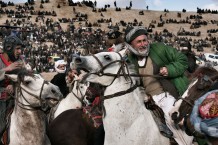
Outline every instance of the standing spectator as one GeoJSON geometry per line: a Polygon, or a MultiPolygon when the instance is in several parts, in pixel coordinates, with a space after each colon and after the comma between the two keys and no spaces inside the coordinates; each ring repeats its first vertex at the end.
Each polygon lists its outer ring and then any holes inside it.
{"type": "Polygon", "coordinates": [[[132,1],[130,1],[130,8],[132,8],[132,1]]]}
{"type": "Polygon", "coordinates": [[[60,90],[64,97],[66,97],[69,92],[69,90],[67,86],[66,79],[66,67],[67,63],[63,60],[59,60],[55,62],[55,70],[57,73],[52,79],[50,82],[55,85],[59,87],[60,90]]]}
{"type": "Polygon", "coordinates": [[[114,1],[114,6],[117,7],[116,1],[114,1]]]}
{"type": "Polygon", "coordinates": [[[94,6],[96,9],[97,4],[96,0],[94,2],[94,6]]]}

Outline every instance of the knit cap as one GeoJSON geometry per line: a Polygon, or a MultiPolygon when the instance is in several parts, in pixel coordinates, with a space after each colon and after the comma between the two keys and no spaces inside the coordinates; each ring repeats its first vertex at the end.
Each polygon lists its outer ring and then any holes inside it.
{"type": "Polygon", "coordinates": [[[147,30],[143,27],[130,27],[126,29],[125,34],[125,41],[130,44],[135,38],[141,35],[147,35],[147,30]]]}

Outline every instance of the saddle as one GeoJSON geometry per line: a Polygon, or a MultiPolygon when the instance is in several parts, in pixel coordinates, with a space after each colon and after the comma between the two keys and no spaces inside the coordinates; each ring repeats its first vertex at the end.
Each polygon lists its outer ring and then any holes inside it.
{"type": "Polygon", "coordinates": [[[160,107],[156,105],[154,101],[151,96],[148,95],[148,101],[143,103],[145,104],[145,107],[150,110],[151,110],[152,114],[153,117],[159,129],[160,133],[166,137],[172,139],[173,141],[173,134],[171,130],[167,127],[165,120],[164,113],[160,107]]]}

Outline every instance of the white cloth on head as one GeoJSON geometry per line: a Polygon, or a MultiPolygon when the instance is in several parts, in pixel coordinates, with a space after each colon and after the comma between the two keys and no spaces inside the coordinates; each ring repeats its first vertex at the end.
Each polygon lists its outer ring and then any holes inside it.
{"type": "Polygon", "coordinates": [[[55,71],[59,73],[65,73],[66,71],[66,66],[65,69],[62,70],[57,68],[59,67],[57,66],[62,65],[66,65],[67,63],[67,62],[63,60],[59,60],[55,62],[55,71]]]}

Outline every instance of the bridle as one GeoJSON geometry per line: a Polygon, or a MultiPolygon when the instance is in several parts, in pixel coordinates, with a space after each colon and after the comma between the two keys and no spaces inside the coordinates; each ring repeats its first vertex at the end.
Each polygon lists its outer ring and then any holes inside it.
{"type": "Polygon", "coordinates": [[[107,87],[111,85],[115,80],[115,79],[121,76],[125,76],[123,77],[127,80],[129,78],[131,83],[131,87],[129,89],[119,92],[109,95],[105,96],[103,95],[99,98],[101,98],[101,103],[103,107],[104,115],[106,115],[105,109],[103,104],[104,102],[104,100],[116,97],[123,95],[124,95],[133,91],[138,87],[142,85],[137,83],[133,85],[133,82],[131,77],[150,77],[161,78],[165,78],[164,76],[158,75],[139,74],[130,74],[128,67],[128,65],[125,59],[123,59],[123,58],[119,52],[115,52],[120,56],[120,59],[118,60],[113,61],[105,65],[103,65],[101,61],[93,54],[90,56],[94,57],[97,62],[101,68],[96,72],[90,72],[85,75],[81,81],[82,82],[90,75],[105,76],[112,76],[114,77],[111,83],[105,87],[107,87]],[[120,67],[117,72],[116,74],[112,73],[105,73],[104,70],[113,64],[115,63],[120,63],[120,67]]]}
{"type": "Polygon", "coordinates": [[[79,81],[78,83],[79,80],[74,80],[74,83],[71,85],[75,85],[75,82],[76,84],[76,86],[77,94],[73,92],[73,89],[71,92],[78,100],[82,105],[83,106],[84,105],[84,101],[83,101],[85,97],[85,93],[83,94],[79,86],[79,81]],[[78,96],[78,93],[80,93],[81,97],[78,96]],[[77,84],[76,82],[77,81],[77,84]]]}
{"type": "MultiPolygon", "coordinates": [[[[122,57],[120,53],[116,53],[119,54],[120,58],[119,60],[116,60],[109,63],[105,65],[103,65],[99,59],[94,55],[92,55],[98,63],[100,66],[101,67],[99,71],[92,73],[89,74],[94,74],[100,76],[114,76],[114,78],[110,85],[112,84],[115,79],[122,75],[123,76],[124,76],[126,80],[129,75],[129,79],[130,78],[129,74],[130,74],[128,69],[127,64],[123,58],[122,57]],[[104,70],[111,65],[115,63],[119,63],[121,64],[119,69],[117,73],[116,74],[110,73],[105,73],[104,70]],[[125,68],[127,69],[127,73],[126,75],[125,68]]],[[[132,80],[131,81],[132,83],[132,80]]]]}
{"type": "MultiPolygon", "coordinates": [[[[105,65],[103,65],[99,59],[94,55],[92,55],[101,67],[99,71],[92,73],[88,73],[88,75],[87,76],[92,74],[100,76],[114,76],[113,81],[107,86],[109,86],[113,83],[115,79],[121,76],[125,76],[123,77],[127,80],[129,78],[131,83],[131,87],[129,89],[112,94],[105,96],[104,95],[100,96],[101,100],[101,103],[104,114],[104,116],[106,116],[106,112],[105,108],[103,104],[104,104],[104,100],[116,97],[130,93],[136,89],[136,88],[140,86],[140,84],[135,83],[137,84],[132,85],[133,83],[131,76],[133,76],[130,73],[126,62],[122,57],[120,53],[116,53],[120,55],[120,60],[116,60],[109,63],[105,65]],[[116,74],[109,73],[105,73],[104,70],[111,65],[115,63],[119,63],[121,64],[119,69],[118,70],[116,74]],[[127,74],[126,72],[127,70],[127,74]]],[[[136,76],[138,75],[133,75],[136,76]]]]}
{"type": "MultiPolygon", "coordinates": [[[[191,111],[194,106],[195,99],[194,99],[190,97],[187,97],[183,98],[178,98],[180,99],[184,102],[186,107],[185,108],[184,110],[183,108],[183,112],[186,112],[188,113],[186,114],[183,113],[181,116],[182,118],[174,116],[173,114],[172,117],[172,118],[176,124],[180,122],[183,118],[184,119],[184,123],[183,123],[185,131],[190,135],[190,136],[196,134],[194,135],[199,136],[199,134],[194,131],[196,130],[190,130],[187,126],[187,120],[189,117],[191,113],[189,111],[190,109],[191,111]]],[[[197,96],[202,96],[211,89],[210,87],[214,85],[217,81],[218,75],[217,75],[210,77],[206,75],[200,75],[198,78],[197,83],[199,83],[194,85],[197,85],[197,88],[200,92],[202,89],[202,92],[197,96]]],[[[176,113],[175,115],[177,115],[176,113]]]]}
{"type": "MultiPolygon", "coordinates": [[[[103,65],[99,59],[93,54],[91,56],[95,58],[95,59],[98,63],[100,66],[101,67],[99,71],[91,73],[88,73],[84,78],[83,76],[82,82],[87,77],[92,74],[100,76],[113,76],[115,77],[114,80],[118,77],[120,76],[124,76],[126,80],[128,78],[132,79],[130,78],[133,77],[151,77],[158,78],[162,79],[167,77],[158,74],[158,75],[141,74],[130,74],[128,69],[126,60],[124,59],[123,58],[119,52],[115,52],[120,55],[120,60],[116,60],[109,63],[105,65],[103,65]],[[111,65],[115,63],[120,63],[121,65],[117,73],[116,74],[110,73],[105,73],[104,70],[111,65]],[[127,72],[126,74],[125,69],[126,67],[127,72]]],[[[132,80],[131,81],[132,83],[132,80]]],[[[113,81],[112,82],[113,84],[113,81]]]]}
{"type": "Polygon", "coordinates": [[[20,94],[20,96],[30,105],[23,104],[22,101],[21,103],[17,97],[16,96],[16,100],[19,107],[26,110],[39,110],[46,111],[44,110],[43,110],[43,106],[44,108],[46,104],[46,100],[42,100],[42,92],[45,84],[49,84],[49,82],[45,80],[44,79],[41,87],[40,89],[40,93],[38,97],[37,95],[30,92],[21,86],[21,81],[17,87],[16,91],[18,97],[19,92],[20,94]],[[23,91],[35,98],[40,101],[40,106],[36,106],[32,105],[31,104],[26,98],[23,94],[23,91]]]}

